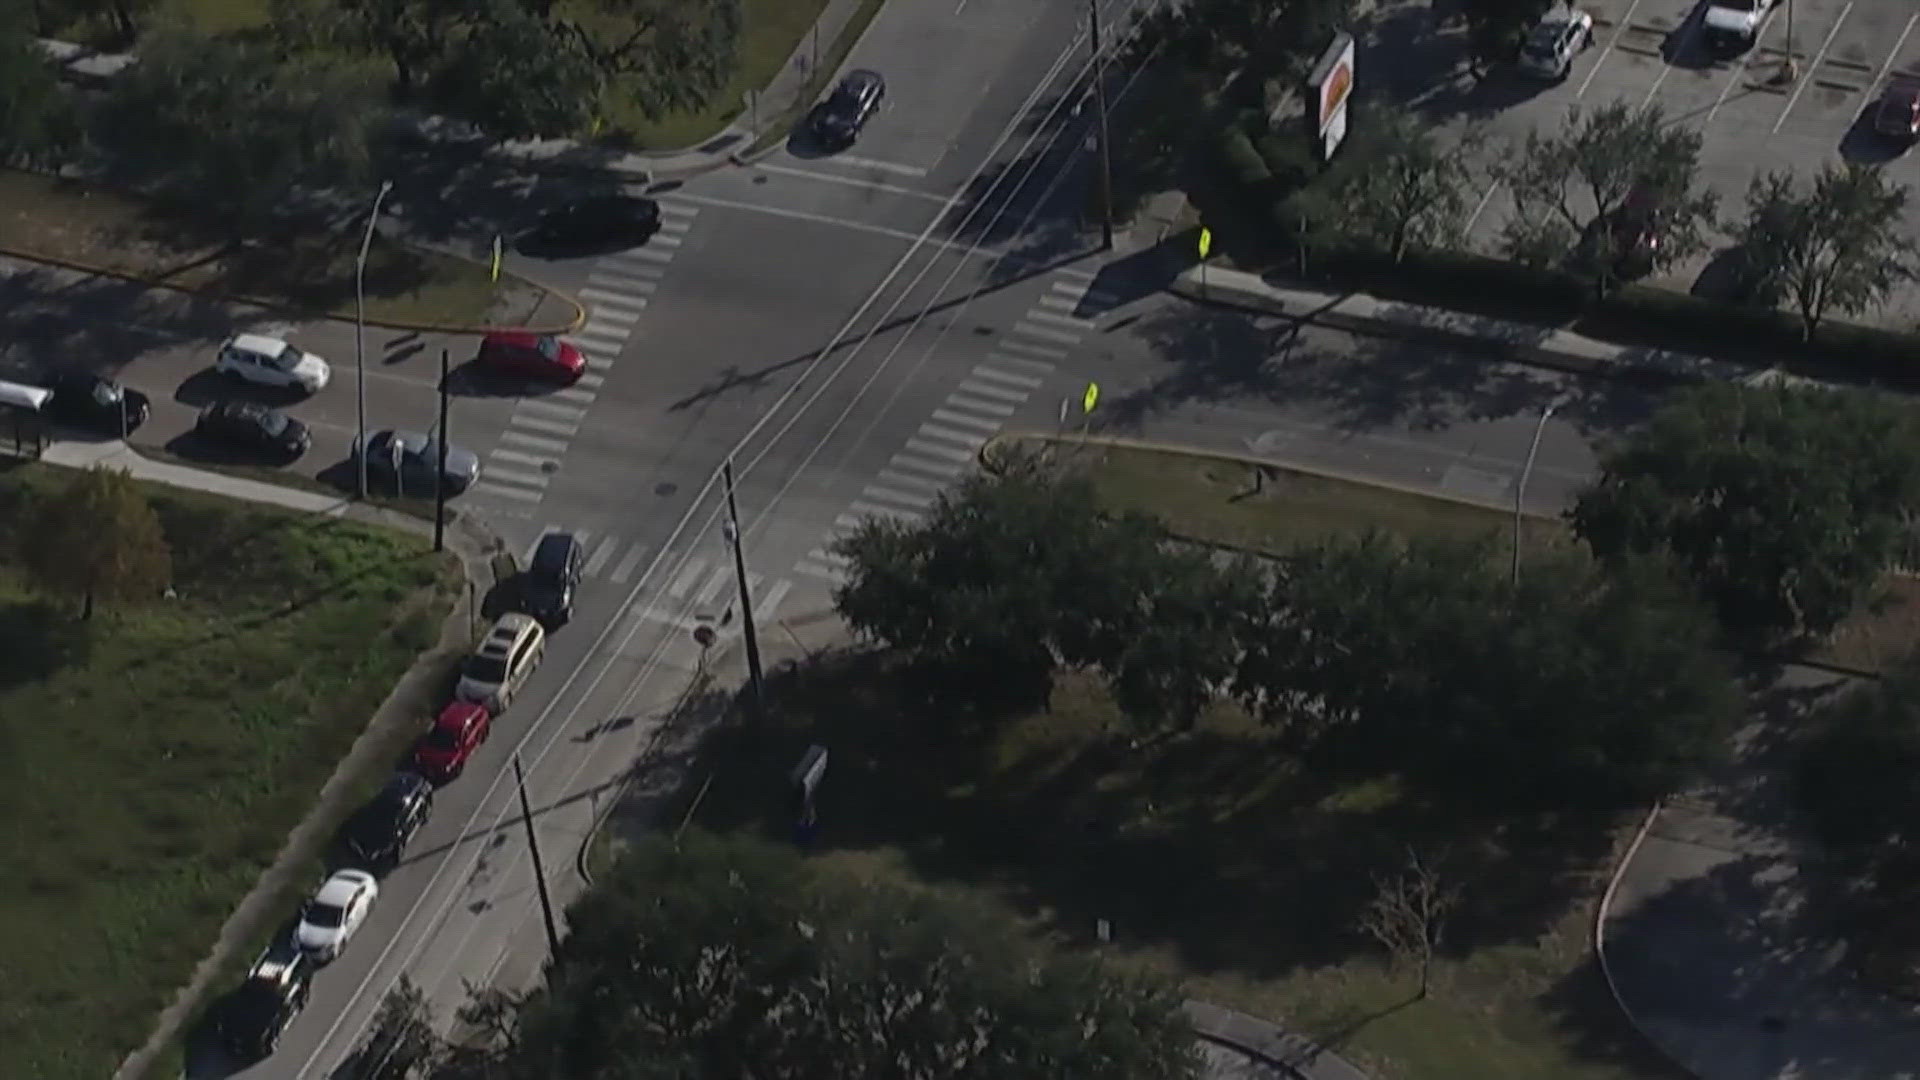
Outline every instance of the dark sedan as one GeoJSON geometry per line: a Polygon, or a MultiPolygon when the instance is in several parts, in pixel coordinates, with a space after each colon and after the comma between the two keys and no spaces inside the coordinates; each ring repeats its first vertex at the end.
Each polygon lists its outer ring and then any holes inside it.
{"type": "Polygon", "coordinates": [[[1874,126],[1880,134],[1905,142],[1911,142],[1920,136],[1920,83],[1900,81],[1888,84],[1875,111],[1874,126]]]}
{"type": "MultiPolygon", "coordinates": [[[[421,433],[388,429],[374,432],[367,437],[365,457],[369,479],[404,495],[424,498],[433,496],[436,471],[440,468],[440,449],[437,437],[421,433]]],[[[481,463],[474,453],[454,445],[447,445],[443,477],[448,493],[461,493],[479,479],[481,463]]],[[[356,436],[350,449],[349,461],[357,466],[362,454],[360,438],[356,436]]]]}
{"type": "Polygon", "coordinates": [[[304,454],[311,444],[311,434],[306,425],[277,409],[250,401],[230,400],[210,404],[200,413],[195,426],[196,433],[209,441],[270,454],[290,461],[304,454]]]}
{"type": "Polygon", "coordinates": [[[544,213],[524,238],[546,244],[576,244],[644,240],[658,230],[661,218],[659,205],[654,200],[639,196],[619,195],[602,195],[579,200],[544,213]]]}
{"type": "Polygon", "coordinates": [[[848,73],[829,97],[814,108],[808,125],[817,140],[830,147],[844,147],[852,143],[883,102],[886,92],[884,79],[875,71],[860,69],[848,73]]]}
{"type": "Polygon", "coordinates": [[[46,413],[57,422],[117,437],[123,437],[139,427],[149,417],[150,405],[148,397],[139,391],[124,387],[113,381],[96,375],[75,373],[57,376],[51,383],[52,396],[45,408],[46,413]]]}
{"type": "Polygon", "coordinates": [[[394,775],[378,795],[358,811],[348,822],[346,841],[350,851],[359,859],[373,867],[386,867],[396,862],[407,844],[431,816],[434,790],[430,782],[418,774],[402,771],[394,775]]]}

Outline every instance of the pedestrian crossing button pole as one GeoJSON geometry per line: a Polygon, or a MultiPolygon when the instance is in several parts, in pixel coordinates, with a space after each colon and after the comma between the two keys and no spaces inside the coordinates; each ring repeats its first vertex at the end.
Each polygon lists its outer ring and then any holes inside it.
{"type": "Polygon", "coordinates": [[[765,708],[761,660],[743,551],[743,540],[738,520],[732,460],[728,459],[723,465],[728,520],[725,535],[732,548],[736,571],[750,681],[749,700],[750,718],[757,723],[765,719],[765,708]]]}

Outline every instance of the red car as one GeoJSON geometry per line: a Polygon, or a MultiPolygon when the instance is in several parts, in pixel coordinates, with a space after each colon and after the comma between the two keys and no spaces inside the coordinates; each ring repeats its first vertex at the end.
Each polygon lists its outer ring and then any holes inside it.
{"type": "Polygon", "coordinates": [[[491,717],[485,708],[477,703],[456,700],[446,706],[435,721],[433,727],[417,747],[414,756],[415,771],[437,783],[445,783],[459,776],[471,755],[489,737],[491,717]]]}
{"type": "Polygon", "coordinates": [[[1920,135],[1920,83],[1902,81],[1888,84],[1875,113],[1875,128],[1883,135],[1910,142],[1920,135]]]}
{"type": "Polygon", "coordinates": [[[585,358],[578,348],[551,335],[541,335],[520,331],[496,331],[486,334],[475,360],[476,366],[489,373],[514,377],[573,382],[585,371],[585,358]]]}

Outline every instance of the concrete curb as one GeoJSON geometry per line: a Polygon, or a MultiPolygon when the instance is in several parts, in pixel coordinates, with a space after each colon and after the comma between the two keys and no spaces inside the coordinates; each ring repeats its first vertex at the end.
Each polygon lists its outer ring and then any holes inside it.
{"type": "MultiPolygon", "coordinates": [[[[330,312],[315,314],[290,310],[280,302],[254,296],[180,284],[91,264],[67,257],[53,256],[13,246],[0,245],[0,255],[58,267],[78,272],[220,301],[245,304],[290,317],[303,319],[315,317],[350,323],[355,321],[352,317],[330,312]]],[[[524,329],[534,333],[560,334],[569,333],[585,321],[585,307],[574,297],[519,274],[511,275],[545,294],[556,296],[574,308],[575,315],[566,324],[549,327],[508,327],[370,318],[364,319],[365,325],[404,331],[467,334],[481,334],[500,329],[524,329]]],[[[435,251],[436,256],[460,258],[445,252],[435,251]]]]}
{"type": "MultiPolygon", "coordinates": [[[[1016,429],[1002,431],[982,445],[977,455],[984,469],[990,451],[1003,443],[1021,440],[1068,446],[1079,445],[1145,451],[1277,469],[1444,502],[1449,502],[1509,514],[1513,511],[1512,505],[1462,494],[1441,493],[1324,467],[1246,453],[1229,452],[1126,437],[1095,435],[1080,435],[1016,429]]],[[[1523,510],[1522,517],[1540,521],[1559,521],[1558,516],[1523,510]]]]}
{"type": "Polygon", "coordinates": [[[1189,999],[1183,1008],[1198,1037],[1235,1051],[1299,1080],[1368,1080],[1367,1075],[1345,1059],[1317,1045],[1313,1040],[1290,1032],[1266,1020],[1196,999],[1189,999]]]}
{"type": "Polygon", "coordinates": [[[1698,1080],[1699,1075],[1671,1054],[1645,1030],[1619,991],[1612,972],[1605,947],[1606,924],[1610,909],[1621,880],[1665,805],[1657,800],[1649,810],[1613,871],[1597,907],[1592,935],[1594,952],[1610,997],[1631,1028],[1660,1056],[1681,1072],[1698,1080]]]}

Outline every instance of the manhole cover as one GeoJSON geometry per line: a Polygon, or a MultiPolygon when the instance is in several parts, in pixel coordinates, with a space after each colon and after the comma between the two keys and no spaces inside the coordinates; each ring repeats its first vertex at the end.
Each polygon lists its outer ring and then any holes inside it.
{"type": "Polygon", "coordinates": [[[678,491],[678,485],[672,482],[663,482],[655,486],[655,494],[659,496],[669,496],[678,491]]]}
{"type": "Polygon", "coordinates": [[[556,472],[559,467],[559,463],[549,460],[541,463],[540,467],[543,472],[550,474],[556,472]]]}

